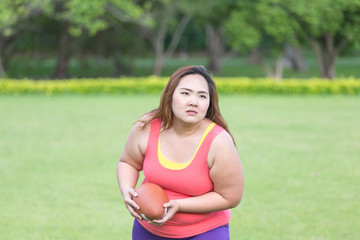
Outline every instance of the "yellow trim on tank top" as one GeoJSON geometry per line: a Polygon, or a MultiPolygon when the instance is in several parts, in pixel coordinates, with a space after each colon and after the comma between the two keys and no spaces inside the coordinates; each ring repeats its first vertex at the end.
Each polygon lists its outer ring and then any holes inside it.
{"type": "Polygon", "coordinates": [[[192,161],[196,155],[205,138],[207,135],[212,129],[216,124],[213,121],[207,128],[204,133],[196,150],[191,160],[185,163],[177,163],[169,160],[165,158],[161,152],[160,143],[160,136],[159,134],[158,147],[158,156],[160,164],[164,167],[169,169],[176,170],[180,170],[186,168],[192,161]]]}

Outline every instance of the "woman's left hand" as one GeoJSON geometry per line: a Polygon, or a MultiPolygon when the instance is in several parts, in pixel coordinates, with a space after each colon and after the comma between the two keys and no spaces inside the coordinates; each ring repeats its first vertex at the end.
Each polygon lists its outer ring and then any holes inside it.
{"type": "Polygon", "coordinates": [[[161,225],[173,218],[174,215],[180,210],[180,206],[177,200],[171,200],[163,205],[165,206],[163,207],[167,208],[167,213],[161,219],[157,220],[150,221],[149,223],[156,225],[161,225]]]}

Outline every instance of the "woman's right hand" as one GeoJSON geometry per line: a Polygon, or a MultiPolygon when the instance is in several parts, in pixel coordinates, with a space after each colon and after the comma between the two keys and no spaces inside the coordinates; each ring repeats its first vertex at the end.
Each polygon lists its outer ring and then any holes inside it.
{"type": "Polygon", "coordinates": [[[124,191],[123,196],[125,204],[126,207],[132,216],[140,220],[142,220],[142,218],[135,210],[135,209],[139,210],[139,206],[133,200],[133,198],[137,196],[137,195],[136,191],[132,188],[129,188],[124,191]]]}

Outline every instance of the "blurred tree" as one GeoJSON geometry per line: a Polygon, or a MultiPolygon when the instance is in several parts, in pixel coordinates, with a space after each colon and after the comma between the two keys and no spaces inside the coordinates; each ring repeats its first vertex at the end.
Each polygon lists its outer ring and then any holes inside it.
{"type": "Polygon", "coordinates": [[[15,35],[14,34],[8,35],[10,36],[2,35],[0,37],[0,78],[4,78],[6,75],[5,69],[7,68],[7,64],[9,61],[13,47],[13,43],[15,38],[15,35]]]}
{"type": "Polygon", "coordinates": [[[189,24],[185,30],[183,36],[179,45],[178,50],[181,53],[185,53],[185,57],[190,52],[202,52],[206,47],[206,38],[203,26],[194,16],[189,24]]]}
{"type": "MultiPolygon", "coordinates": [[[[360,0],[323,0],[319,1],[305,0],[301,1],[295,0],[263,0],[245,1],[238,2],[238,10],[233,13],[227,23],[227,32],[231,40],[232,46],[244,50],[249,50],[256,46],[259,46],[264,36],[269,36],[279,46],[273,48],[278,56],[282,57],[285,44],[298,44],[303,45],[307,43],[311,45],[316,55],[319,68],[322,77],[331,79],[335,77],[335,60],[346,46],[352,42],[360,42],[360,30],[358,27],[360,23],[360,0]]],[[[281,63],[278,59],[277,66],[281,68],[281,63]]]]}
{"type": "Polygon", "coordinates": [[[172,56],[179,43],[183,33],[192,16],[191,9],[189,6],[189,1],[163,0],[150,1],[146,0],[135,1],[127,0],[109,0],[87,1],[85,5],[83,0],[69,0],[68,10],[64,16],[69,19],[73,25],[69,29],[72,34],[77,35],[81,33],[82,28],[86,28],[92,34],[105,29],[109,26],[109,19],[115,19],[121,23],[136,24],[138,27],[138,31],[144,38],[148,40],[155,54],[155,62],[153,71],[155,75],[160,75],[163,67],[164,61],[168,58],[172,56]],[[168,46],[165,46],[167,36],[171,36],[168,46]]]}
{"type": "Polygon", "coordinates": [[[234,55],[235,53],[234,49],[227,49],[227,41],[224,24],[229,17],[231,13],[236,7],[238,1],[234,0],[225,0],[221,1],[215,0],[201,0],[193,3],[196,6],[192,6],[196,9],[196,20],[200,22],[204,26],[205,30],[206,38],[206,47],[208,58],[208,66],[209,70],[215,73],[220,71],[222,63],[225,59],[234,55]]]}
{"type": "MultiPolygon", "coordinates": [[[[178,0],[160,0],[152,1],[144,0],[139,2],[144,10],[142,17],[134,22],[139,25],[141,34],[148,40],[155,54],[155,61],[153,71],[154,75],[161,75],[162,69],[165,61],[173,55],[179,44],[182,36],[186,27],[189,23],[195,10],[193,9],[191,0],[176,1],[178,0]],[[168,46],[167,44],[166,38],[170,37],[168,46]]],[[[115,17],[122,18],[114,10],[113,12],[115,17]]]]}
{"type": "Polygon", "coordinates": [[[8,56],[8,52],[11,51],[11,44],[14,39],[15,34],[20,31],[22,26],[19,22],[25,22],[32,17],[37,15],[42,12],[46,12],[50,11],[49,0],[19,0],[15,1],[11,0],[1,0],[0,3],[0,77],[5,77],[5,71],[1,60],[4,56],[8,56]]]}
{"type": "Polygon", "coordinates": [[[294,32],[294,23],[287,18],[287,16],[282,9],[277,6],[269,6],[269,2],[277,0],[245,0],[238,2],[237,11],[233,11],[230,17],[226,23],[226,31],[229,37],[232,46],[242,52],[247,52],[252,51],[254,61],[258,62],[264,69],[268,77],[270,77],[281,80],[283,71],[283,60],[285,52],[285,46],[288,44],[296,44],[296,36],[294,32]],[[270,57],[270,61],[266,59],[270,57]],[[275,57],[275,61],[271,60],[275,57]]]}
{"type": "Polygon", "coordinates": [[[360,43],[360,0],[330,0],[314,1],[308,0],[304,1],[284,0],[281,5],[291,18],[295,18],[301,31],[297,34],[303,39],[310,43],[315,53],[321,77],[331,79],[336,77],[335,60],[341,54],[345,47],[352,43],[360,43]]]}
{"type": "Polygon", "coordinates": [[[103,31],[98,32],[98,33],[95,37],[96,39],[94,48],[96,56],[101,57],[105,60],[106,59],[112,59],[113,64],[115,71],[113,75],[114,77],[118,77],[124,75],[131,75],[133,71],[133,67],[136,56],[137,57],[141,54],[143,55],[149,48],[144,38],[142,38],[138,32],[138,26],[133,23],[127,23],[115,21],[110,24],[109,28],[103,31]]]}
{"type": "Polygon", "coordinates": [[[58,22],[59,26],[59,39],[57,51],[58,57],[57,62],[52,78],[57,79],[62,79],[67,77],[68,71],[68,65],[71,55],[70,46],[71,48],[72,37],[70,34],[69,29],[71,18],[64,17],[66,13],[66,8],[65,4],[68,2],[64,1],[59,1],[53,0],[53,6],[54,10],[51,16],[58,22]]]}
{"type": "Polygon", "coordinates": [[[308,66],[306,62],[304,57],[303,52],[300,46],[288,45],[286,45],[285,48],[285,57],[289,62],[293,70],[298,71],[306,71],[308,70],[308,66]]]}
{"type": "Polygon", "coordinates": [[[87,0],[88,1],[80,0],[52,0],[54,11],[53,17],[58,20],[61,24],[58,53],[58,62],[53,75],[54,78],[66,78],[69,59],[71,54],[70,47],[73,37],[80,37],[84,30],[88,32],[93,37],[95,34],[108,28],[113,19],[108,17],[108,13],[116,9],[118,15],[122,15],[122,20],[133,20],[140,16],[142,9],[131,0],[99,0],[95,1],[87,0]]]}
{"type": "MultiPolygon", "coordinates": [[[[117,18],[124,22],[134,21],[140,17],[143,11],[141,7],[137,5],[136,1],[130,0],[99,0],[95,1],[89,0],[67,0],[65,5],[66,11],[59,16],[67,20],[72,24],[69,27],[69,31],[71,35],[76,36],[81,35],[84,30],[88,31],[91,36],[93,36],[98,32],[107,29],[112,23],[113,18],[109,18],[109,14],[116,12],[117,18]]],[[[57,1],[63,2],[62,0],[57,1]]]]}

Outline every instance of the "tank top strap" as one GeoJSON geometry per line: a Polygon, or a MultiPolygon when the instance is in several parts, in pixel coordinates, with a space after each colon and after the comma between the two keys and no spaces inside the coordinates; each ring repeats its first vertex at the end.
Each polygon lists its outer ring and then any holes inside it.
{"type": "Polygon", "coordinates": [[[158,140],[161,128],[161,120],[157,118],[151,121],[150,130],[148,139],[147,148],[145,154],[145,155],[148,153],[152,153],[157,152],[157,144],[158,144],[157,140],[158,140]]]}
{"type": "Polygon", "coordinates": [[[216,124],[212,129],[207,135],[202,144],[199,150],[199,151],[203,152],[207,154],[214,139],[218,134],[226,130],[220,126],[216,124]]]}

